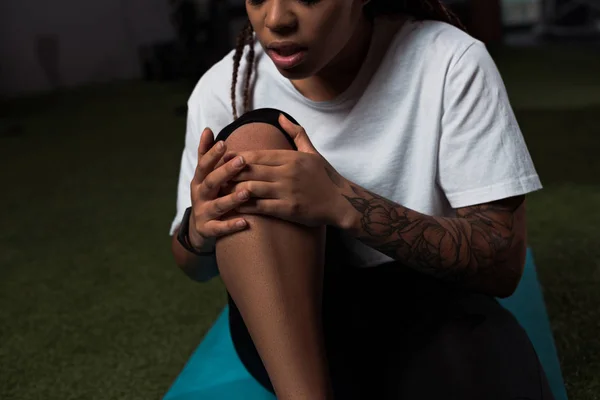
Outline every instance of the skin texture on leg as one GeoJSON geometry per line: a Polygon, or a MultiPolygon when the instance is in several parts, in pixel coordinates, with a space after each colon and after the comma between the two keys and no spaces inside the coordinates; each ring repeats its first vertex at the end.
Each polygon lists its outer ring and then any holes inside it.
{"type": "MultiPolygon", "coordinates": [[[[309,228],[272,218],[248,215],[243,217],[247,220],[249,228],[244,231],[218,239],[216,250],[220,274],[232,298],[238,307],[254,343],[261,357],[279,399],[331,399],[329,378],[322,333],[321,304],[325,238],[325,228],[309,228]]],[[[273,126],[261,123],[252,123],[241,126],[226,139],[229,151],[241,151],[275,149],[292,149],[285,137],[273,126]]],[[[222,190],[228,193],[235,188],[229,187],[222,190]]]]}

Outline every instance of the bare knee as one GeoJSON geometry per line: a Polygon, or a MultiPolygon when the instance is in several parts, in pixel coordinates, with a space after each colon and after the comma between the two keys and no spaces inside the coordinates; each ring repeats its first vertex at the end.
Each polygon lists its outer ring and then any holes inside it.
{"type": "Polygon", "coordinates": [[[292,148],[287,139],[277,127],[266,123],[251,123],[242,126],[235,130],[226,140],[227,146],[229,151],[247,151],[277,149],[282,150],[291,150],[292,148]]]}
{"type": "MultiPolygon", "coordinates": [[[[277,127],[266,123],[249,123],[238,128],[227,137],[225,141],[227,144],[227,151],[230,153],[235,153],[247,151],[268,150],[293,150],[287,139],[277,127]]],[[[222,196],[234,192],[237,185],[233,183],[221,188],[222,196]]],[[[217,167],[223,164],[224,160],[221,160],[217,167]]]]}
{"type": "MultiPolygon", "coordinates": [[[[232,272],[230,268],[237,271],[240,257],[247,261],[252,260],[263,260],[267,257],[280,266],[287,259],[303,260],[305,264],[321,264],[323,259],[325,228],[310,228],[275,218],[257,215],[242,215],[248,223],[248,229],[228,236],[222,237],[217,240],[217,256],[222,275],[224,278],[232,272]]],[[[226,140],[228,152],[237,152],[261,150],[293,150],[286,137],[274,126],[263,123],[250,123],[242,126],[232,133],[226,140]]],[[[222,189],[223,195],[235,191],[235,185],[230,185],[222,189]]],[[[241,215],[236,212],[231,212],[222,219],[237,218],[241,215]]]]}
{"type": "MultiPolygon", "coordinates": [[[[218,244],[221,248],[228,247],[229,243],[236,242],[237,247],[254,241],[256,247],[272,245],[271,241],[277,241],[278,237],[291,235],[305,243],[310,238],[320,237],[324,232],[319,229],[310,229],[278,219],[254,215],[243,215],[249,224],[249,229],[227,237],[219,239],[218,244]],[[260,245],[256,244],[257,240],[261,241],[260,245]]],[[[240,127],[230,134],[226,140],[228,152],[237,152],[263,150],[293,150],[288,140],[277,127],[264,123],[250,123],[240,127]]],[[[223,196],[236,190],[236,184],[231,184],[221,189],[223,196]]],[[[240,217],[239,213],[233,212],[223,217],[224,219],[240,217]]]]}

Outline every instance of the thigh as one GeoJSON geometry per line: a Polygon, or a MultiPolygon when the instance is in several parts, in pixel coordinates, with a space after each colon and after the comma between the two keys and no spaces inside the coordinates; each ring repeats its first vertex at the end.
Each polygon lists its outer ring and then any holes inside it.
{"type": "Polygon", "coordinates": [[[388,374],[390,359],[401,360],[406,359],[405,353],[411,347],[405,338],[411,335],[420,336],[416,331],[416,327],[424,321],[439,321],[438,314],[443,314],[451,294],[447,287],[394,263],[388,265],[365,269],[352,269],[329,261],[324,284],[324,319],[325,337],[336,398],[347,399],[385,399],[387,385],[385,381],[388,374]],[[446,301],[439,301],[443,296],[446,301]]]}
{"type": "Polygon", "coordinates": [[[455,290],[441,282],[413,272],[402,266],[393,264],[373,269],[336,274],[336,279],[326,279],[325,301],[326,332],[330,361],[337,392],[345,399],[363,399],[367,398],[415,400],[440,399],[499,399],[552,399],[548,384],[533,347],[524,331],[512,315],[494,299],[487,296],[455,290]]]}
{"type": "Polygon", "coordinates": [[[455,304],[447,318],[420,337],[406,337],[407,343],[414,342],[401,353],[402,360],[389,359],[386,377],[388,399],[435,399],[440,398],[465,400],[470,399],[526,399],[545,400],[553,398],[536,353],[526,334],[512,315],[498,304],[494,298],[473,294],[462,299],[455,304]]]}

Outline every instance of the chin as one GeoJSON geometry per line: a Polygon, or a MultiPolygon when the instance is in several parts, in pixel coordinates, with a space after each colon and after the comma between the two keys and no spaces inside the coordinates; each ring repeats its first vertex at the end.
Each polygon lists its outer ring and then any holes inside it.
{"type": "Polygon", "coordinates": [[[277,68],[280,74],[286,78],[292,80],[299,80],[308,78],[315,75],[314,70],[306,68],[301,65],[290,69],[283,69],[277,68]]]}

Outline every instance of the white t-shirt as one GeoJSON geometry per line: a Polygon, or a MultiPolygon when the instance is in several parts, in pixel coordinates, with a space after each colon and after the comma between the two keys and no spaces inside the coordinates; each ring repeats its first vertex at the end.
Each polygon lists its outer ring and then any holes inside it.
{"type": "MultiPolygon", "coordinates": [[[[332,101],[316,102],[303,97],[287,79],[282,76],[260,46],[256,45],[256,78],[253,94],[253,108],[275,108],[288,112],[303,126],[317,150],[347,179],[375,193],[409,208],[428,215],[452,216],[452,209],[524,194],[540,189],[541,184],[513,112],[501,77],[484,44],[451,25],[436,21],[404,22],[382,19],[377,21],[367,57],[355,80],[344,93],[332,101]]],[[[200,80],[189,100],[188,123],[178,188],[177,211],[171,230],[172,234],[190,203],[189,185],[195,170],[200,133],[207,126],[216,133],[233,121],[230,96],[233,51],[208,71],[200,80]]],[[[348,236],[348,246],[358,266],[373,266],[391,259],[348,236]]],[[[238,110],[242,109],[242,83],[238,87],[238,110]]],[[[243,61],[240,70],[240,82],[247,66],[243,61]]]]}

